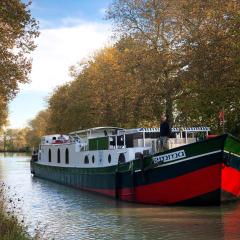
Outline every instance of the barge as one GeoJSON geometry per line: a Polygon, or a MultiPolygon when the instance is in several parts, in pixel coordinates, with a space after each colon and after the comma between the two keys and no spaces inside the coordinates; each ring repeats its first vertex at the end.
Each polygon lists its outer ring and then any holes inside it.
{"type": "Polygon", "coordinates": [[[31,159],[31,172],[34,176],[81,189],[102,194],[117,199],[130,202],[149,204],[168,205],[220,205],[221,203],[238,199],[240,195],[240,141],[234,137],[228,134],[212,137],[208,135],[210,129],[206,127],[184,128],[172,128],[172,135],[167,144],[163,150],[159,145],[160,128],[148,128],[126,129],[114,127],[99,127],[73,132],[67,135],[54,134],[42,137],[38,152],[31,159]]]}

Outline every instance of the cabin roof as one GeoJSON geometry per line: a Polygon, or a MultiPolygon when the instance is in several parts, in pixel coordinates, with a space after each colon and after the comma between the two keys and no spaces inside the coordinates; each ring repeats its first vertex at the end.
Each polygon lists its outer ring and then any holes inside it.
{"type": "Polygon", "coordinates": [[[68,133],[71,135],[78,134],[82,134],[90,132],[96,132],[100,131],[103,132],[105,130],[125,130],[122,128],[116,127],[106,126],[102,126],[104,127],[99,127],[91,128],[83,130],[80,130],[68,133]]]}
{"type": "Polygon", "coordinates": [[[182,128],[182,131],[191,132],[203,132],[210,131],[210,128],[208,127],[190,127],[186,128],[182,128]]]}
{"type": "MultiPolygon", "coordinates": [[[[149,133],[157,132],[160,132],[160,128],[137,128],[133,129],[127,129],[123,131],[127,134],[142,132],[149,133]]],[[[179,128],[172,128],[172,130],[170,131],[174,132],[178,132],[180,131],[179,128]]]]}
{"type": "MultiPolygon", "coordinates": [[[[188,127],[186,128],[171,128],[171,132],[173,133],[186,132],[194,133],[192,132],[206,132],[210,131],[210,128],[208,127],[188,127]]],[[[125,129],[122,131],[126,134],[129,134],[141,132],[149,133],[156,132],[160,132],[160,128],[137,128],[133,129],[125,129]]]]}
{"type": "Polygon", "coordinates": [[[62,136],[63,137],[68,137],[68,135],[60,134],[52,134],[50,135],[45,135],[41,137],[43,138],[47,138],[58,137],[62,136]]]}
{"type": "MultiPolygon", "coordinates": [[[[103,126],[104,127],[99,127],[91,128],[83,130],[75,131],[70,133],[70,135],[79,134],[84,134],[98,132],[102,132],[105,130],[120,130],[121,133],[129,134],[141,132],[149,133],[156,132],[160,132],[160,128],[143,128],[125,129],[117,127],[103,126]]],[[[174,133],[185,132],[205,132],[210,131],[210,128],[208,127],[189,127],[187,128],[173,128],[170,130],[174,133]]]]}

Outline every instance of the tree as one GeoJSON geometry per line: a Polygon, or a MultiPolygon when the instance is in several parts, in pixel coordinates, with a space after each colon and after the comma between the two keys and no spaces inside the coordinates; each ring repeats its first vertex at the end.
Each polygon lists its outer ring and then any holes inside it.
{"type": "Polygon", "coordinates": [[[173,114],[176,119],[175,123],[182,125],[190,124],[197,125],[207,124],[217,131],[218,121],[217,117],[219,111],[225,108],[228,118],[226,128],[232,132],[240,131],[235,128],[239,121],[239,96],[237,92],[240,86],[239,71],[239,48],[240,24],[239,20],[240,2],[235,0],[226,1],[220,0],[209,1],[179,0],[115,0],[108,11],[108,19],[112,20],[118,37],[129,39],[129,36],[141,46],[142,51],[138,49],[135,53],[131,52],[132,56],[138,56],[131,66],[142,81],[144,90],[151,94],[150,99],[159,98],[163,99],[157,106],[165,105],[166,114],[171,124],[173,121],[173,114]]]}
{"type": "Polygon", "coordinates": [[[132,59],[133,48],[137,46],[136,42],[130,44],[131,40],[122,40],[114,46],[102,49],[95,54],[91,59],[71,68],[71,73],[73,77],[73,81],[65,85],[58,87],[48,100],[50,116],[49,126],[52,132],[67,133],[75,130],[88,128],[98,126],[108,126],[131,127],[140,126],[141,123],[154,122],[155,116],[152,106],[154,106],[153,102],[155,101],[148,92],[142,85],[141,78],[139,79],[141,72],[139,68],[135,67],[133,71],[131,66],[138,65],[132,59]]]}
{"type": "Polygon", "coordinates": [[[0,146],[0,150],[9,151],[28,151],[29,149],[29,148],[26,141],[26,135],[28,131],[27,127],[22,129],[8,129],[2,133],[1,137],[0,146]]]}
{"type": "MultiPolygon", "coordinates": [[[[180,83],[179,82],[178,73],[182,66],[181,51],[181,26],[177,20],[173,1],[161,0],[163,1],[149,0],[115,0],[108,11],[108,19],[113,20],[116,27],[116,31],[121,36],[130,36],[141,44],[144,44],[148,46],[148,51],[144,51],[145,58],[149,63],[144,75],[144,84],[148,87],[148,91],[153,93],[164,101],[166,115],[171,125],[173,121],[173,114],[175,97],[178,95],[180,83]]],[[[142,67],[147,67],[144,63],[142,67]]]]}
{"type": "Polygon", "coordinates": [[[198,125],[204,123],[214,129],[220,131],[218,124],[218,113],[224,109],[227,122],[226,130],[238,135],[240,131],[239,124],[239,111],[240,97],[238,93],[240,86],[240,77],[239,73],[240,69],[239,59],[240,47],[239,49],[240,35],[240,5],[239,1],[229,0],[231,1],[214,0],[216,1],[182,1],[179,5],[179,19],[184,27],[184,34],[185,38],[183,46],[187,63],[187,67],[182,75],[184,86],[184,92],[181,97],[178,105],[178,109],[181,113],[178,118],[181,122],[198,125]]]}
{"type": "Polygon", "coordinates": [[[96,126],[113,125],[124,127],[157,126],[161,112],[165,111],[170,123],[181,126],[192,126],[207,125],[218,132],[218,112],[224,108],[226,115],[226,129],[236,134],[240,133],[239,117],[240,107],[239,87],[240,89],[239,73],[240,31],[239,2],[232,0],[228,1],[216,0],[212,1],[164,0],[116,0],[110,8],[108,17],[114,21],[119,37],[114,46],[105,48],[98,52],[92,57],[71,69],[73,81],[57,88],[49,99],[49,116],[47,132],[67,133],[75,130],[88,128],[96,126]]]}
{"type": "Polygon", "coordinates": [[[28,10],[30,3],[26,4],[23,3],[19,0],[1,0],[0,3],[0,69],[0,101],[1,111],[5,113],[0,115],[0,124],[2,125],[6,117],[7,105],[8,101],[14,97],[18,91],[20,83],[25,83],[29,82],[29,75],[31,68],[31,60],[28,55],[33,51],[35,47],[34,40],[39,34],[38,29],[37,22],[31,17],[30,10],[28,10]]]}
{"type": "Polygon", "coordinates": [[[41,137],[47,134],[48,134],[49,113],[49,111],[47,110],[43,110],[38,113],[35,118],[30,121],[28,125],[29,125],[27,129],[26,138],[27,146],[36,147],[40,144],[41,137]]]}

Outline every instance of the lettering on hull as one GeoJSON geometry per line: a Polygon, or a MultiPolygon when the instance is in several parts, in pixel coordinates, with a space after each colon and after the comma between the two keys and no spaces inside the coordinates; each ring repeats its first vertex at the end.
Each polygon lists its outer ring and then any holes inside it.
{"type": "Polygon", "coordinates": [[[186,154],[184,150],[179,150],[181,151],[178,151],[167,154],[159,156],[153,157],[153,163],[155,164],[159,163],[157,164],[162,164],[170,162],[181,159],[186,158],[186,154]]]}

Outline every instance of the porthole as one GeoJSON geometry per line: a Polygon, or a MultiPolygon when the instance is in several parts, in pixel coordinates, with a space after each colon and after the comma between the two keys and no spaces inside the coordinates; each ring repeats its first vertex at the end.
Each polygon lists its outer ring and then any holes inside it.
{"type": "Polygon", "coordinates": [[[127,162],[126,161],[124,153],[122,153],[119,155],[118,162],[120,164],[127,162]]]}
{"type": "Polygon", "coordinates": [[[68,147],[65,152],[65,163],[68,164],[69,164],[69,152],[68,147]]]}
{"type": "Polygon", "coordinates": [[[48,161],[51,162],[51,149],[49,149],[48,154],[48,161]]]}
{"type": "Polygon", "coordinates": [[[88,164],[89,163],[89,159],[87,154],[84,159],[84,164],[88,164]]]}
{"type": "Polygon", "coordinates": [[[108,158],[108,162],[111,163],[111,155],[109,153],[108,158]]]}
{"type": "Polygon", "coordinates": [[[92,159],[92,163],[96,162],[95,161],[95,156],[93,154],[92,159]]]}
{"type": "Polygon", "coordinates": [[[57,162],[60,163],[61,162],[60,155],[60,149],[58,149],[57,154],[57,162]]]}

